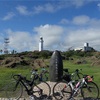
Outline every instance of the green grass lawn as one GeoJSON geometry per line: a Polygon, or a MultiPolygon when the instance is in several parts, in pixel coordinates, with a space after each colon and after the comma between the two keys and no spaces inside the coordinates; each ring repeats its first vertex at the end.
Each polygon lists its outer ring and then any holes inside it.
{"type": "MultiPolygon", "coordinates": [[[[80,65],[76,64],[75,64],[71,61],[63,61],[63,64],[64,68],[68,68],[70,72],[72,72],[76,69],[82,69],[82,73],[84,74],[93,75],[94,77],[94,82],[96,82],[100,89],[100,65],[99,67],[95,66],[91,66],[89,63],[85,64],[78,64],[80,65]]],[[[15,68],[2,68],[1,66],[0,71],[0,87],[1,89],[4,85],[5,87],[5,84],[9,83],[9,81],[13,78],[11,76],[14,74],[21,74],[28,77],[29,78],[31,74],[30,72],[32,68],[27,66],[23,67],[15,68]]]]}

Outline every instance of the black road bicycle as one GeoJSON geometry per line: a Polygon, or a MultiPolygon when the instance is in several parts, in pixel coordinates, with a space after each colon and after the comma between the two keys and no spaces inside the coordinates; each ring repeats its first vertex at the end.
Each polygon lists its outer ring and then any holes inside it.
{"type": "Polygon", "coordinates": [[[23,93],[24,95],[24,90],[23,92],[24,88],[26,92],[27,92],[28,96],[27,98],[25,94],[24,96],[24,100],[37,100],[37,98],[41,98],[39,99],[42,100],[44,97],[45,99],[46,100],[48,97],[49,99],[49,97],[51,93],[51,89],[48,83],[44,81],[42,81],[42,75],[41,77],[39,73],[38,75],[36,70],[34,70],[33,69],[32,74],[34,74],[34,76],[31,80],[27,80],[27,78],[23,76],[18,74],[14,75],[13,74],[13,78],[16,80],[11,82],[6,86],[6,96],[8,99],[9,100],[20,100],[20,98],[22,98],[23,93]],[[37,79],[40,80],[40,84],[36,84],[36,82],[35,82],[37,79]]]}

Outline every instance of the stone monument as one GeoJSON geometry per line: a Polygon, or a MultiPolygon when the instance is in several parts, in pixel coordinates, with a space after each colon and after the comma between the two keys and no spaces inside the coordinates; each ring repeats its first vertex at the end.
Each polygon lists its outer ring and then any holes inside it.
{"type": "Polygon", "coordinates": [[[59,51],[55,50],[57,51],[54,51],[51,57],[50,62],[49,73],[50,77],[50,81],[56,82],[61,80],[61,78],[63,74],[63,66],[62,57],[59,51]]]}

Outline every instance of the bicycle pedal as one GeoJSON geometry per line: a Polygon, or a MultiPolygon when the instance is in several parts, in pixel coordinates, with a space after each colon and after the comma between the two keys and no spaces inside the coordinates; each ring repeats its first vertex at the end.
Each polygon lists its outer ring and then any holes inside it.
{"type": "Polygon", "coordinates": [[[47,98],[48,100],[52,100],[52,96],[48,96],[47,98]]]}
{"type": "Polygon", "coordinates": [[[43,95],[38,98],[42,99],[47,98],[47,95],[43,95]]]}
{"type": "Polygon", "coordinates": [[[54,96],[60,96],[60,94],[61,93],[57,92],[52,95],[54,96]]]}

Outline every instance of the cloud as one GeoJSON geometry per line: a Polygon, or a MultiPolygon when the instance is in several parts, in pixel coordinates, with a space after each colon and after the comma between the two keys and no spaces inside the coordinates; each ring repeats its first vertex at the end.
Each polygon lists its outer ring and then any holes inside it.
{"type": "Polygon", "coordinates": [[[70,46],[79,47],[77,46],[81,47],[80,46],[82,47],[85,42],[87,42],[91,44],[89,45],[95,47],[95,49],[100,50],[100,47],[98,47],[100,40],[100,29],[97,29],[89,28],[87,29],[79,29],[71,31],[69,31],[68,35],[64,38],[66,38],[65,44],[66,42],[66,45],[70,44],[70,46]]]}
{"type": "Polygon", "coordinates": [[[80,15],[82,16],[77,16],[73,18],[73,24],[80,25],[84,25],[85,24],[86,25],[90,20],[90,18],[89,17],[85,15],[80,15]]]}
{"type": "Polygon", "coordinates": [[[0,32],[0,50],[3,50],[4,48],[4,34],[0,32]]]}
{"type": "Polygon", "coordinates": [[[29,50],[33,51],[35,49],[36,51],[37,47],[36,48],[37,43],[36,45],[34,38],[33,40],[34,36],[35,35],[33,35],[28,32],[18,31],[12,31],[11,29],[7,29],[9,30],[6,30],[6,34],[8,35],[10,41],[9,46],[10,48],[20,52],[21,51],[28,51],[26,50],[31,51],[29,50]]]}
{"type": "Polygon", "coordinates": [[[56,10],[55,6],[49,3],[47,3],[47,4],[35,6],[34,6],[33,10],[34,8],[34,14],[37,14],[43,12],[50,12],[51,13],[56,11],[56,10]]]}
{"type": "Polygon", "coordinates": [[[27,7],[25,6],[17,6],[16,9],[20,14],[25,15],[29,15],[30,13],[27,9],[27,7]]]}
{"type": "Polygon", "coordinates": [[[29,33],[30,32],[18,31],[13,31],[10,29],[6,30],[6,33],[9,38],[10,41],[9,46],[10,48],[20,52],[21,51],[29,51],[38,50],[39,40],[40,37],[42,36],[44,40],[44,49],[52,50],[59,49],[58,47],[60,42],[62,41],[62,38],[61,38],[63,34],[63,30],[64,31],[62,27],[57,25],[51,25],[47,24],[45,25],[41,25],[37,27],[35,27],[34,26],[33,31],[35,34],[29,33]]]}
{"type": "Polygon", "coordinates": [[[84,43],[87,42],[89,43],[91,47],[95,48],[96,50],[100,50],[100,45],[99,47],[100,41],[100,27],[99,29],[100,23],[100,19],[95,19],[85,15],[81,15],[79,16],[75,16],[72,20],[62,19],[62,22],[67,23],[67,22],[71,24],[70,25],[66,24],[64,27],[59,24],[60,25],[53,25],[47,24],[38,26],[33,28],[33,33],[21,31],[13,31],[10,29],[7,30],[6,33],[10,40],[10,44],[9,42],[10,47],[15,49],[17,51],[27,51],[32,50],[30,51],[37,50],[38,50],[39,38],[42,36],[44,40],[44,49],[47,50],[57,50],[55,49],[62,50],[66,50],[70,47],[76,48],[77,47],[83,47],[84,43]]]}
{"type": "MultiPolygon", "coordinates": [[[[64,40],[61,44],[62,48],[65,48],[66,49],[70,47],[76,48],[77,47],[83,47],[84,43],[87,42],[91,45],[90,46],[94,47],[96,50],[100,50],[99,41],[100,43],[100,27],[99,29],[100,23],[100,19],[92,18],[88,17],[90,16],[84,15],[79,15],[81,16],[76,16],[71,19],[73,20],[68,20],[69,23],[67,25],[65,22],[64,30],[65,34],[64,32],[63,39],[64,40]]],[[[61,22],[63,20],[62,18],[61,22]]],[[[63,19],[66,20],[68,19],[63,19]]]]}
{"type": "Polygon", "coordinates": [[[77,8],[81,7],[86,4],[94,1],[80,0],[81,1],[77,0],[68,0],[70,1],[66,0],[60,0],[58,1],[52,1],[46,2],[43,4],[42,2],[42,5],[33,6],[32,10],[28,10],[28,7],[24,6],[25,5],[20,5],[16,7],[16,9],[20,14],[25,15],[32,15],[41,13],[45,12],[49,13],[53,13],[66,8],[71,7],[77,8]]]}
{"type": "Polygon", "coordinates": [[[61,19],[62,20],[58,23],[60,24],[65,24],[66,26],[66,24],[72,27],[73,25],[76,29],[76,27],[80,28],[81,27],[86,28],[86,27],[89,28],[90,27],[95,28],[99,28],[100,24],[100,19],[92,18],[88,17],[90,16],[85,15],[81,15],[79,16],[75,16],[70,20],[69,20],[65,18],[61,19]],[[78,26],[79,26],[79,27],[78,27],[78,26]]]}
{"type": "Polygon", "coordinates": [[[84,5],[84,0],[78,1],[80,0],[69,1],[61,0],[63,1],[51,2],[47,3],[43,5],[34,6],[33,10],[34,8],[34,13],[39,13],[44,12],[53,13],[62,9],[70,7],[70,6],[79,7],[84,5]]]}
{"type": "Polygon", "coordinates": [[[81,16],[76,16],[73,18],[71,23],[80,27],[80,24],[83,28],[95,28],[93,29],[97,28],[95,29],[99,28],[100,24],[100,19],[92,18],[88,17],[90,16],[84,15],[79,15],[81,16]],[[83,26],[84,26],[85,27],[83,27],[83,26]]]}
{"type": "Polygon", "coordinates": [[[100,11],[100,3],[98,3],[97,6],[100,11]]]}
{"type": "Polygon", "coordinates": [[[47,48],[52,49],[50,48],[54,49],[56,49],[52,47],[57,47],[61,40],[62,34],[63,36],[63,31],[64,31],[62,27],[57,25],[53,25],[45,24],[47,25],[42,25],[38,27],[36,27],[32,30],[38,34],[36,35],[38,39],[41,35],[44,39],[44,44],[45,48],[47,48]]]}
{"type": "Polygon", "coordinates": [[[10,12],[5,16],[4,17],[2,20],[4,20],[4,21],[12,19],[15,15],[13,12],[10,12]]]}
{"type": "Polygon", "coordinates": [[[60,20],[62,21],[58,22],[61,24],[69,24],[69,20],[68,20],[64,18],[60,20]]]}
{"type": "Polygon", "coordinates": [[[42,25],[38,27],[36,27],[33,29],[36,34],[35,39],[38,40],[39,40],[39,37],[42,36],[43,36],[44,40],[44,48],[46,49],[53,50],[57,49],[60,50],[66,50],[70,47],[76,48],[77,47],[83,47],[85,42],[87,42],[91,45],[90,46],[97,50],[100,50],[100,47],[98,46],[100,42],[100,29],[98,28],[92,28],[88,27],[87,29],[85,28],[79,29],[81,28],[72,29],[74,28],[64,28],[61,26],[56,25],[52,25],[46,24],[47,25],[42,25]]]}

